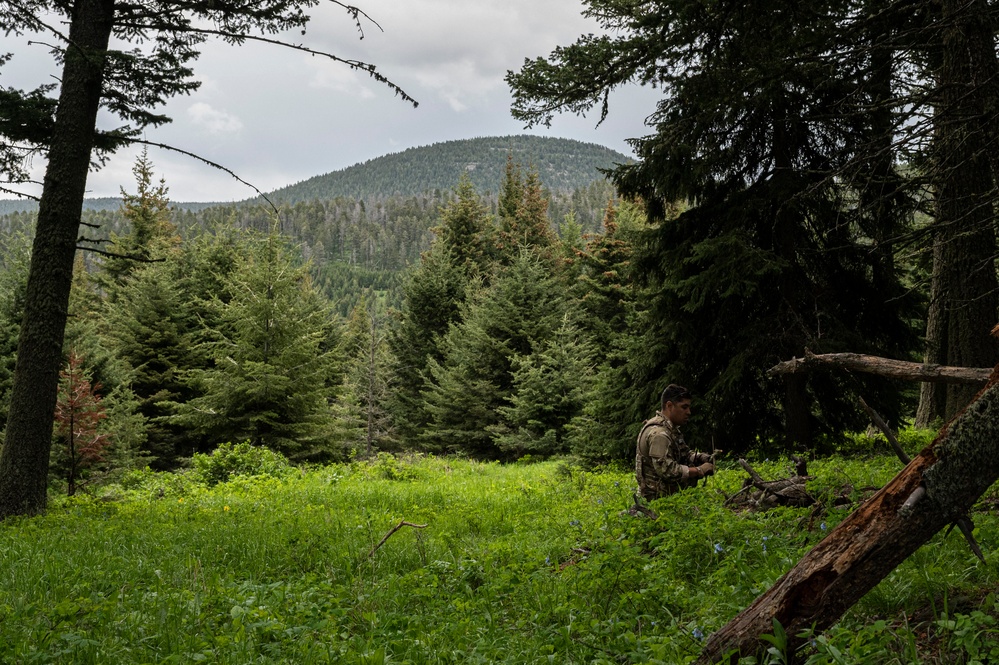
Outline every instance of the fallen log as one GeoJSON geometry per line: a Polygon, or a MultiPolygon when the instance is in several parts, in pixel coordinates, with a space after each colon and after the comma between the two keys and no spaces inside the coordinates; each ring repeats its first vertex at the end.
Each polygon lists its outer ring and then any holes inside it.
{"type": "Polygon", "coordinates": [[[830,368],[874,374],[885,377],[912,381],[959,384],[985,384],[992,372],[992,368],[970,368],[918,363],[854,353],[814,354],[806,348],[804,357],[781,362],[767,370],[767,374],[771,376],[799,373],[817,368],[830,368]]]}
{"type": "Polygon", "coordinates": [[[969,512],[974,503],[999,477],[999,372],[994,372],[988,384],[969,405],[941,430],[936,439],[878,492],[842,522],[766,592],[708,639],[696,663],[703,665],[734,661],[740,656],[761,653],[766,646],[760,637],[773,631],[773,621],[779,622],[788,636],[790,654],[803,644],[803,631],[821,631],[830,627],[855,603],[940,530],[969,512]]]}

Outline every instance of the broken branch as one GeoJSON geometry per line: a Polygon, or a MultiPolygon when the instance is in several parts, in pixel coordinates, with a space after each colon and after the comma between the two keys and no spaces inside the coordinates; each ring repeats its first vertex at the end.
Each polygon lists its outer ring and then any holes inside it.
{"type": "Polygon", "coordinates": [[[806,348],[804,357],[781,362],[766,371],[769,376],[799,373],[818,368],[830,368],[874,374],[885,377],[913,381],[959,384],[985,384],[988,380],[993,368],[972,368],[947,366],[910,362],[868,355],[851,353],[814,354],[806,348]]]}
{"type": "Polygon", "coordinates": [[[374,546],[368,554],[368,558],[372,557],[377,550],[396,532],[405,526],[420,529],[426,528],[429,525],[425,524],[421,525],[412,523],[405,521],[401,521],[387,533],[378,544],[374,546]]]}

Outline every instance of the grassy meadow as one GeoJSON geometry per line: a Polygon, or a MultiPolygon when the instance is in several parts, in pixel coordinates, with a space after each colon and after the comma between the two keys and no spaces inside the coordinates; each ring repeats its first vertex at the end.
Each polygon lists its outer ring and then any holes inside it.
{"type": "MultiPolygon", "coordinates": [[[[736,513],[723,506],[724,496],[740,488],[745,473],[729,460],[707,485],[654,503],[658,521],[620,514],[631,504],[633,478],[629,470],[586,471],[562,461],[503,465],[448,458],[397,459],[384,455],[373,461],[303,470],[276,465],[257,475],[232,476],[224,482],[197,468],[181,474],[133,473],[84,497],[55,499],[47,516],[0,523],[0,663],[668,663],[690,662],[704,639],[767,588],[846,515],[849,507],[815,515],[808,509],[776,509],[763,514],[736,513]]],[[[992,490],[972,517],[989,564],[978,563],[958,533],[939,535],[874,590],[832,631],[812,638],[807,663],[999,663],[995,544],[999,535],[992,490]]],[[[812,492],[829,498],[846,486],[881,485],[901,467],[893,457],[870,456],[816,460],[810,464],[812,492]]],[[[757,461],[753,465],[767,478],[787,477],[788,461],[757,461]]],[[[785,662],[777,636],[768,662],[785,662]]]]}

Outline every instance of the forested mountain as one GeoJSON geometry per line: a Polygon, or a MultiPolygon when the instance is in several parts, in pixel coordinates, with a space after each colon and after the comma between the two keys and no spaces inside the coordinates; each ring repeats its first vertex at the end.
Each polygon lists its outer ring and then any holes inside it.
{"type": "Polygon", "coordinates": [[[463,173],[467,173],[476,189],[484,193],[496,193],[509,155],[523,166],[536,168],[541,180],[549,190],[569,192],[603,177],[600,170],[631,161],[626,155],[602,146],[567,139],[520,135],[501,137],[484,137],[438,143],[384,156],[338,171],[315,177],[270,193],[268,198],[285,203],[331,199],[339,196],[357,199],[421,194],[429,192],[451,190],[463,173]]]}
{"type": "MultiPolygon", "coordinates": [[[[299,248],[302,258],[311,262],[313,279],[342,315],[349,313],[366,290],[376,293],[379,307],[400,305],[403,274],[429,248],[440,209],[451,201],[459,178],[466,173],[492,215],[499,209],[498,193],[508,161],[527,172],[536,169],[548,200],[547,217],[557,231],[570,215],[583,231],[599,231],[604,210],[615,191],[598,170],[627,160],[626,156],[600,146],[564,139],[518,136],[470,139],[437,144],[382,157],[271,193],[268,197],[277,204],[277,210],[259,199],[227,204],[170,202],[170,218],[182,237],[190,237],[207,228],[226,226],[268,232],[277,220],[280,232],[299,248]]],[[[96,249],[112,234],[125,235],[130,229],[119,198],[88,199],[83,216],[96,249]]],[[[0,201],[0,232],[30,232],[35,219],[34,202],[0,201]]],[[[84,253],[84,260],[91,265],[97,254],[84,253]]]]}
{"type": "MultiPolygon", "coordinates": [[[[604,178],[600,170],[631,161],[626,155],[600,145],[567,139],[520,135],[455,140],[414,148],[380,157],[272,191],[266,195],[276,203],[292,204],[307,201],[343,198],[368,201],[399,196],[433,195],[438,198],[450,191],[463,173],[467,173],[477,190],[485,194],[497,192],[508,155],[521,165],[537,169],[542,183],[551,191],[567,194],[604,178]]],[[[197,213],[210,207],[263,203],[260,197],[234,204],[215,202],[170,202],[173,208],[197,213]]],[[[116,197],[85,199],[84,210],[90,212],[117,211],[122,201],[116,197]]],[[[37,202],[30,200],[0,200],[0,215],[37,210],[37,202]]]]}

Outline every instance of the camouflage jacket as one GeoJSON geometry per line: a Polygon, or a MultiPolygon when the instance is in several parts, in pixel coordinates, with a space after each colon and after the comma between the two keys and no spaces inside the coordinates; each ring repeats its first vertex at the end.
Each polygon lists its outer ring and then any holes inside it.
{"type": "Polygon", "coordinates": [[[638,437],[635,467],[636,478],[642,496],[649,500],[672,494],[682,488],[696,486],[697,480],[688,478],[688,467],[697,465],[710,460],[708,455],[691,451],[684,440],[679,428],[666,418],[661,412],[657,412],[656,416],[646,421],[638,437]]]}

